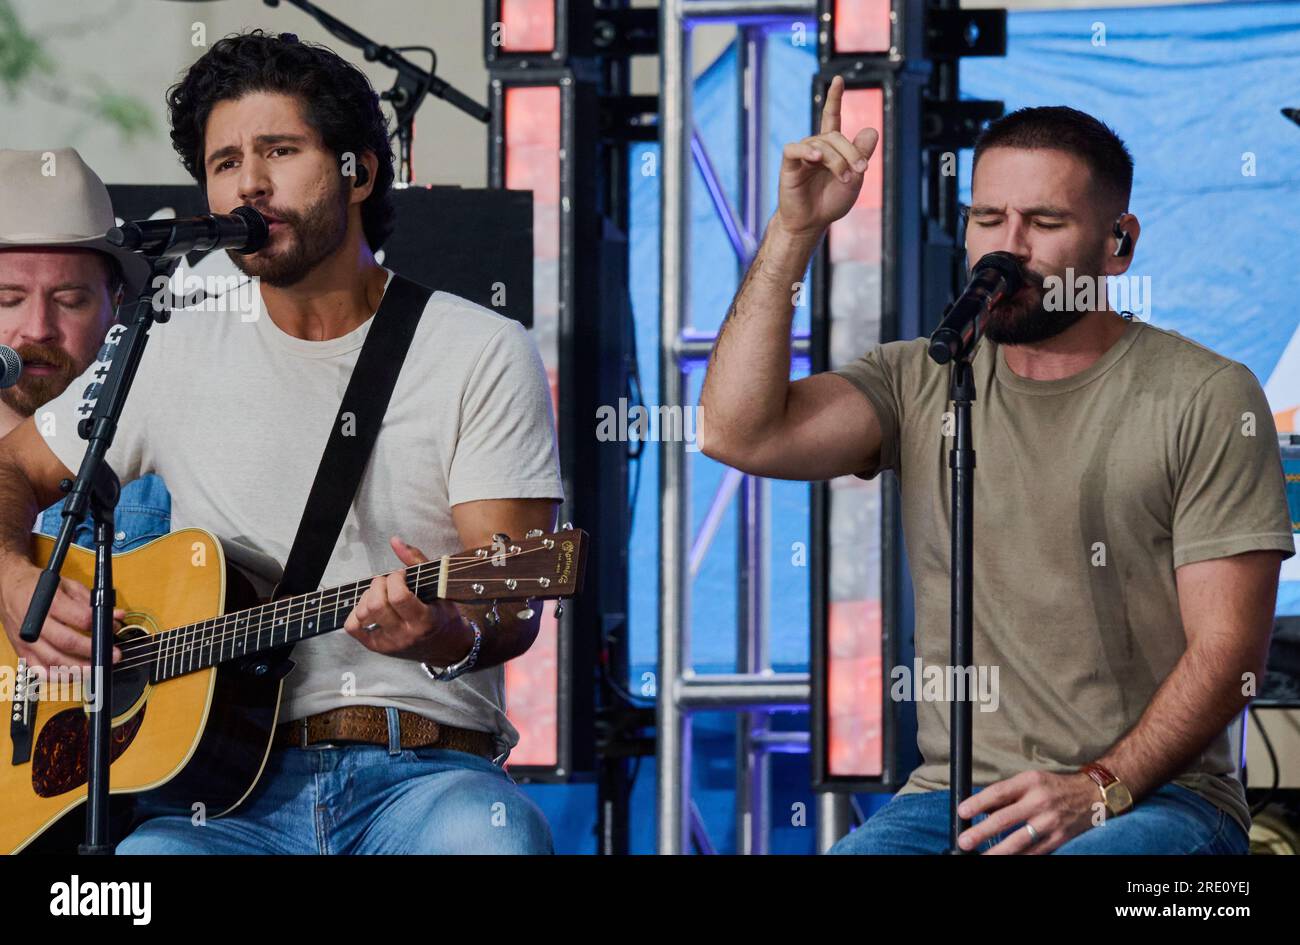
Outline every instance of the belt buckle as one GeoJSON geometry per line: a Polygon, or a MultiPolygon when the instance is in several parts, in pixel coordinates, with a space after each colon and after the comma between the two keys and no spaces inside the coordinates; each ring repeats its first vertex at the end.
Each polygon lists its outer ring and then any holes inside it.
{"type": "Polygon", "coordinates": [[[309,726],[307,717],[305,717],[291,723],[298,726],[299,732],[298,747],[304,750],[310,749],[317,750],[338,748],[340,746],[334,742],[328,741],[309,742],[308,735],[309,726]]]}

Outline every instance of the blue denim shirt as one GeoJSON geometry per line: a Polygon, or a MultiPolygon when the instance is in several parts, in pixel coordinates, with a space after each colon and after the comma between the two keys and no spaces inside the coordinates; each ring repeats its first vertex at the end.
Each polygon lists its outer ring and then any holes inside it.
{"type": "MultiPolygon", "coordinates": [[[[131,550],[169,533],[171,506],[170,495],[162,479],[151,474],[130,482],[123,486],[115,514],[115,529],[114,552],[119,553],[131,550]]],[[[62,500],[44,511],[38,519],[36,532],[52,536],[57,535],[62,524],[62,500]]],[[[94,548],[94,530],[92,521],[88,515],[76,528],[73,539],[77,545],[90,549],[94,548]]]]}

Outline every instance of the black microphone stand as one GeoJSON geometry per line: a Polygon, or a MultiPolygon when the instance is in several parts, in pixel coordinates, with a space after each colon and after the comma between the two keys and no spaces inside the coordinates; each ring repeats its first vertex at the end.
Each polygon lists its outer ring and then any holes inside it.
{"type": "MultiPolygon", "coordinates": [[[[975,453],[972,436],[971,409],[976,394],[969,349],[953,361],[950,372],[950,396],[955,412],[955,438],[948,457],[951,471],[951,581],[950,592],[952,673],[954,679],[970,679],[968,669],[973,666],[973,534],[975,453]]],[[[950,820],[949,854],[964,854],[957,842],[958,835],[970,826],[970,822],[958,815],[957,808],[972,792],[972,686],[963,685],[950,701],[950,820]]]]}
{"type": "Polygon", "coordinates": [[[75,529],[90,508],[95,530],[95,567],[91,592],[92,614],[92,653],[90,682],[82,687],[88,710],[87,806],[85,839],[78,851],[84,855],[106,855],[114,852],[108,833],[110,741],[113,706],[111,660],[116,596],[112,581],[112,547],[115,525],[114,512],[120,490],[120,481],[104,457],[111,446],[153,323],[169,321],[170,311],[161,302],[171,294],[153,290],[155,285],[165,286],[178,260],[164,256],[152,259],[150,278],[138,297],[129,328],[116,340],[116,349],[100,385],[93,385],[85,397],[94,397],[94,387],[101,386],[93,409],[81,408],[87,415],[78,424],[79,435],[89,442],[75,480],[65,480],[59,485],[68,496],[64,503],[61,526],[52,555],[41,574],[20,631],[21,639],[29,644],[38,640],[60,582],[60,575],[75,529]]]}
{"type": "MultiPolygon", "coordinates": [[[[938,364],[950,363],[950,397],[955,413],[954,441],[949,453],[951,480],[950,617],[951,679],[968,679],[973,662],[973,535],[975,454],[971,421],[971,406],[976,396],[971,360],[982,326],[981,316],[974,317],[963,331],[948,330],[944,321],[931,337],[929,356],[938,364]]],[[[958,846],[958,835],[971,825],[956,809],[972,792],[972,687],[962,684],[960,698],[956,692],[950,702],[950,771],[949,844],[946,854],[959,855],[967,853],[958,846]]],[[[950,304],[943,314],[945,320],[954,306],[950,304]]]]}
{"type": "MultiPolygon", "coordinates": [[[[973,542],[975,454],[970,410],[976,395],[971,359],[983,329],[983,320],[989,308],[1007,295],[1015,295],[1025,280],[1015,255],[998,250],[979,258],[967,287],[945,311],[939,325],[930,338],[928,354],[939,365],[950,363],[950,399],[954,406],[956,429],[948,460],[951,471],[950,629],[950,671],[952,679],[970,681],[974,674],[973,641],[973,542]]],[[[957,807],[972,794],[973,731],[972,727],[973,687],[964,682],[950,700],[950,771],[949,854],[963,854],[956,840],[971,823],[958,815],[957,807]]]]}
{"type": "MultiPolygon", "coordinates": [[[[333,36],[362,50],[366,61],[377,61],[397,71],[397,78],[393,88],[382,94],[382,98],[392,103],[396,122],[399,147],[398,180],[404,183],[413,183],[412,147],[414,136],[414,116],[427,94],[431,93],[483,123],[490,121],[491,111],[435,75],[437,61],[436,52],[426,47],[417,47],[430,53],[432,60],[429,70],[422,69],[402,56],[398,50],[375,42],[307,0],[285,0],[316,19],[333,36]]],[[[277,7],[281,0],[264,0],[267,6],[277,7]]]]}

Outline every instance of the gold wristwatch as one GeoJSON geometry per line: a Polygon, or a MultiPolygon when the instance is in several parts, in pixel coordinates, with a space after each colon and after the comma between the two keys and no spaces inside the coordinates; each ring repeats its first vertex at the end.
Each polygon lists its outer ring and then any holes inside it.
{"type": "Polygon", "coordinates": [[[1125,812],[1133,806],[1133,798],[1128,788],[1111,772],[1099,763],[1094,762],[1084,766],[1081,771],[1089,776],[1099,787],[1103,803],[1110,814],[1116,816],[1125,812]]]}

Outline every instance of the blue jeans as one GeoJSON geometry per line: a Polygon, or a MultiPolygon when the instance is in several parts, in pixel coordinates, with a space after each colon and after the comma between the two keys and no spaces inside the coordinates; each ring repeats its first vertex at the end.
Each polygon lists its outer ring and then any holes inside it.
{"type": "Polygon", "coordinates": [[[231,814],[196,825],[190,816],[166,815],[146,819],[117,846],[117,854],[548,854],[553,852],[550,830],[543,816],[503,769],[476,755],[443,749],[391,750],[381,746],[347,745],[338,747],[274,748],[255,792],[231,814]]]}
{"type": "MultiPolygon", "coordinates": [[[[1199,795],[1178,785],[1166,784],[1136,803],[1131,810],[1070,839],[1052,852],[1057,854],[1240,855],[1248,852],[1248,837],[1234,819],[1199,795]]],[[[949,792],[931,791],[895,797],[862,825],[834,845],[829,854],[939,854],[947,850],[949,829],[949,792]]],[[[1019,826],[997,834],[979,847],[985,853],[1019,826]]],[[[988,815],[975,815],[971,824],[981,823],[988,815]]]]}

